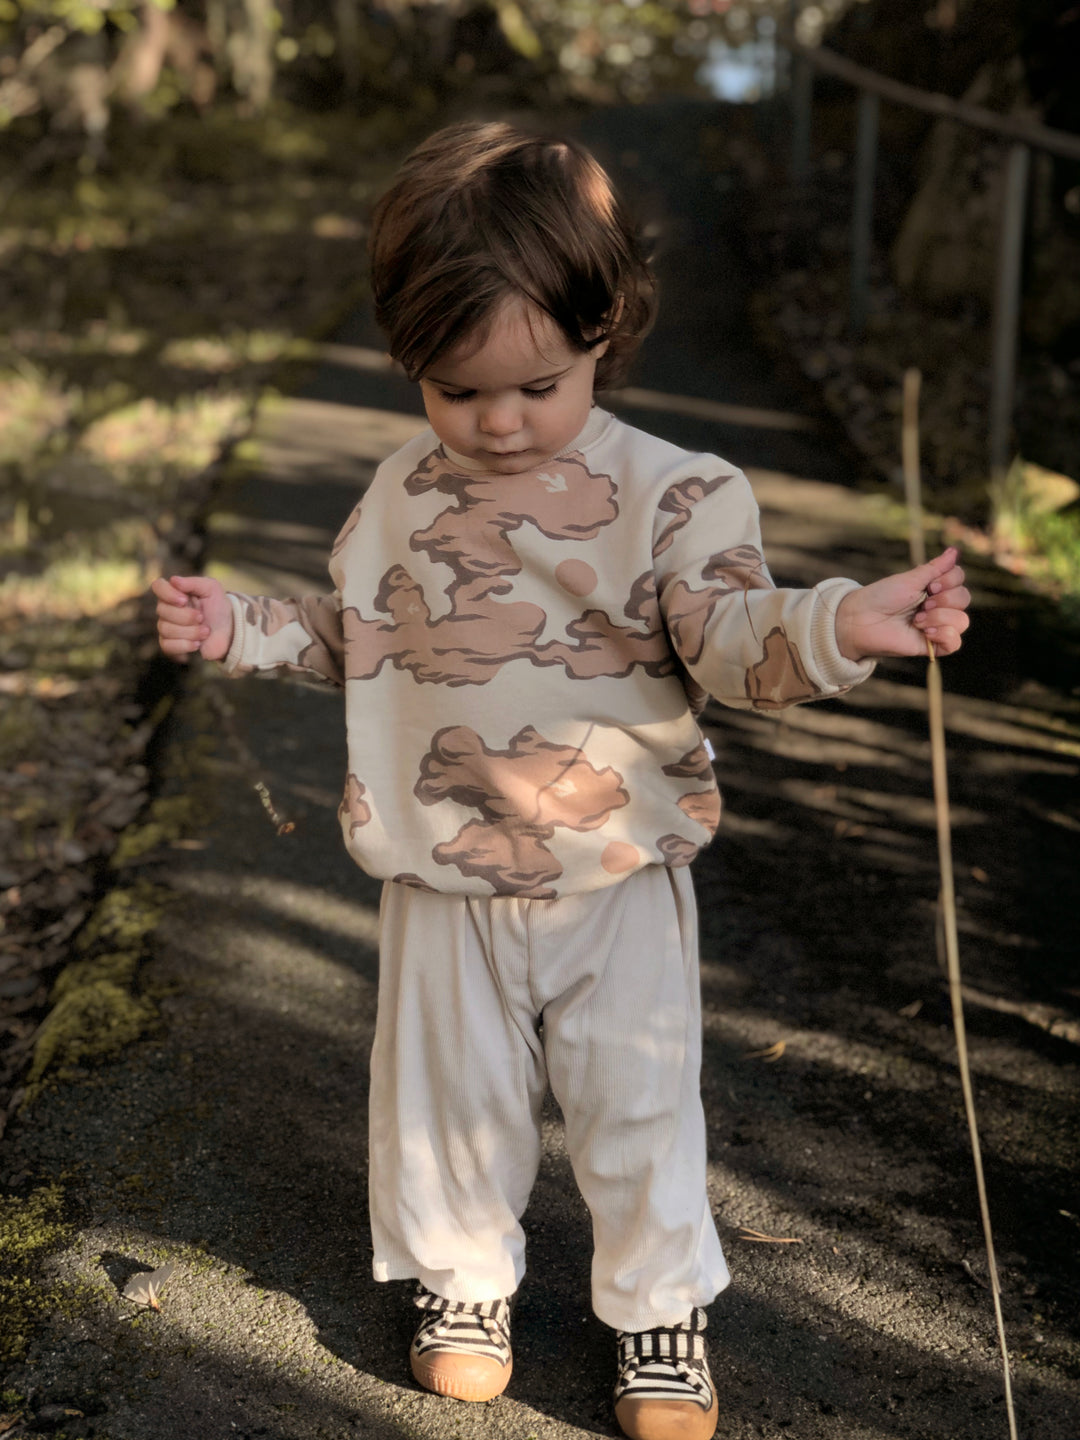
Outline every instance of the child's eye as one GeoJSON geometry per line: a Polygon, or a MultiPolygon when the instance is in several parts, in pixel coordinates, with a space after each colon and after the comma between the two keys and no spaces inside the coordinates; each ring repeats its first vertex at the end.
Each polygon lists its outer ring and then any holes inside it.
{"type": "Polygon", "coordinates": [[[547,398],[556,392],[557,388],[557,381],[541,389],[535,389],[523,388],[522,393],[531,398],[538,399],[547,398]]]}
{"type": "Polygon", "coordinates": [[[475,391],[467,391],[454,393],[442,390],[439,392],[442,399],[450,403],[465,403],[474,397],[475,391]]]}

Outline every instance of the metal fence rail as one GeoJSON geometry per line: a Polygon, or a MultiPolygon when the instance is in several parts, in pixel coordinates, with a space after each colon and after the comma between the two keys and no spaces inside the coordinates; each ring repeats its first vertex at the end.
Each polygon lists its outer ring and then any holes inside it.
{"type": "Polygon", "coordinates": [[[823,73],[858,90],[855,148],[855,179],[851,221],[849,328],[856,338],[864,332],[867,316],[880,101],[902,105],[974,128],[1008,142],[1004,196],[998,239],[996,275],[992,305],[991,380],[988,457],[992,480],[1000,481],[1009,465],[1014,402],[1026,202],[1032,149],[1080,161],[1080,137],[1018,116],[1003,115],[974,104],[919,89],[874,72],[827,49],[802,45],[789,30],[780,37],[791,58],[790,96],[792,109],[790,170],[793,181],[805,183],[810,173],[814,75],[823,73]]]}

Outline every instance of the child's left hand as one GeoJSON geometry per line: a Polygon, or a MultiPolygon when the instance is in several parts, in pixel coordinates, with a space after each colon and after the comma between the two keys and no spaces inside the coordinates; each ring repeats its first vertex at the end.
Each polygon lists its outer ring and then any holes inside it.
{"type": "Polygon", "coordinates": [[[960,648],[962,635],[970,623],[967,611],[972,597],[964,584],[964,573],[957,563],[958,551],[951,546],[936,558],[919,567],[889,577],[847,594],[837,608],[836,635],[840,652],[850,660],[858,661],[870,658],[925,655],[929,638],[937,655],[951,654],[960,648]]]}

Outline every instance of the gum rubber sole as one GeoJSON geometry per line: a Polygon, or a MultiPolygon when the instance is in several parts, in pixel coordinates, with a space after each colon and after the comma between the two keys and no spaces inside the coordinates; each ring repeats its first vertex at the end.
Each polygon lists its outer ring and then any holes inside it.
{"type": "Polygon", "coordinates": [[[709,1411],[703,1410],[700,1405],[686,1401],[625,1398],[615,1406],[616,1419],[624,1434],[631,1440],[712,1440],[718,1421],[718,1403],[715,1393],[709,1411]]]}
{"type": "Polygon", "coordinates": [[[483,1402],[494,1398],[505,1390],[512,1372],[512,1362],[503,1366],[490,1357],[451,1351],[430,1351],[422,1357],[410,1352],[410,1362],[412,1373],[418,1384],[428,1391],[451,1398],[473,1402],[483,1402]]]}

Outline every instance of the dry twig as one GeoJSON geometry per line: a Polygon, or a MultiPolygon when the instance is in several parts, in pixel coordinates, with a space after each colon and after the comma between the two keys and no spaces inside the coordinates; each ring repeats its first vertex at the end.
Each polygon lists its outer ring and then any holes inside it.
{"type": "Polygon", "coordinates": [[[748,1059],[762,1059],[770,1063],[777,1061],[782,1057],[786,1049],[786,1040],[779,1040],[769,1047],[749,1052],[743,1058],[748,1059]]]}
{"type": "Polygon", "coordinates": [[[777,1244],[800,1244],[804,1242],[798,1237],[776,1237],[747,1226],[741,1224],[738,1239],[749,1242],[777,1244]]]}

